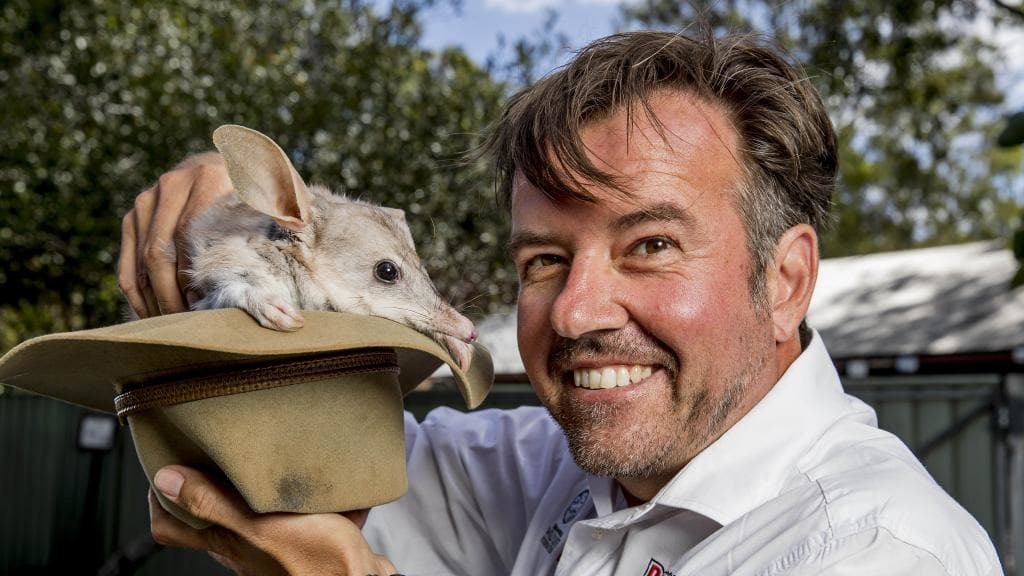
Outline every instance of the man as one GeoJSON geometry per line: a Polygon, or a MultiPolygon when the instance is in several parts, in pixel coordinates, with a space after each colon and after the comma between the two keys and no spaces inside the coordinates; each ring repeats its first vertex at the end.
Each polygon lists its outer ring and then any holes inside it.
{"type": "MultiPolygon", "coordinates": [[[[153,536],[165,543],[208,549],[239,572],[390,574],[397,568],[409,574],[707,575],[728,574],[1002,574],[994,549],[981,527],[936,485],[904,445],[876,427],[871,408],[844,394],[821,340],[803,323],[818,268],[818,232],[827,222],[836,173],[836,138],[819,97],[796,69],[751,38],[699,39],[665,33],[637,32],[607,37],[582,50],[570,64],[512,98],[487,141],[498,167],[499,194],[512,215],[510,252],[519,273],[519,345],[530,380],[546,408],[461,414],[442,409],[406,426],[411,492],[398,501],[372,510],[362,532],[339,515],[254,515],[236,495],[191,470],[172,466],[156,476],[157,488],[216,527],[195,531],[153,506],[153,536]]],[[[215,158],[208,157],[162,178],[158,186],[142,194],[126,220],[121,284],[141,314],[183,309],[170,261],[146,262],[152,289],[135,286],[136,253],[164,255],[179,216],[222,192],[225,180],[215,158]]]]}

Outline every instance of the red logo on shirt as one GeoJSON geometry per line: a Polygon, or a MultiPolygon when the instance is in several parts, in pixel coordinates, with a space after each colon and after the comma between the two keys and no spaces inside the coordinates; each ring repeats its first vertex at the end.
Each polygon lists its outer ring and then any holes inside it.
{"type": "Polygon", "coordinates": [[[664,566],[652,558],[649,564],[644,573],[644,576],[665,576],[664,566]]]}

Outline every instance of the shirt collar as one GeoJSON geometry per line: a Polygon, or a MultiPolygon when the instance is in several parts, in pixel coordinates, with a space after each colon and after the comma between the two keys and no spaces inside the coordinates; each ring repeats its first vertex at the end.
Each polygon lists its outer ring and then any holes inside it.
{"type": "MultiPolygon", "coordinates": [[[[764,398],[717,440],[695,457],[649,502],[632,511],[627,522],[635,519],[659,505],[691,510],[722,524],[727,524],[779,494],[798,471],[798,460],[837,419],[850,412],[864,410],[864,405],[844,394],[837,374],[819,335],[815,333],[810,344],[792,364],[764,398]]],[[[874,417],[871,413],[865,417],[873,421],[874,417]]]]}

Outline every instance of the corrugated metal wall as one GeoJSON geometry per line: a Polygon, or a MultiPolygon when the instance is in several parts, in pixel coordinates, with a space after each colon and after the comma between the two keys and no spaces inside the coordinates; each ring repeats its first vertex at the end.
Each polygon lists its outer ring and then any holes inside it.
{"type": "MultiPolygon", "coordinates": [[[[114,449],[109,452],[88,452],[77,449],[78,420],[89,411],[71,405],[35,396],[7,393],[0,396],[0,575],[94,574],[111,554],[148,533],[147,482],[139,465],[127,429],[119,429],[114,449]],[[90,475],[96,475],[94,493],[90,494],[90,475]],[[88,519],[90,508],[96,512],[93,519],[88,519]]],[[[157,575],[188,574],[196,576],[228,573],[204,554],[185,550],[162,550],[155,554],[137,571],[122,572],[157,575]]]]}
{"type": "Polygon", "coordinates": [[[989,375],[968,377],[897,377],[846,381],[845,389],[874,406],[881,427],[894,433],[917,452],[925,466],[940,485],[976,517],[998,545],[999,505],[1005,505],[998,496],[996,476],[999,432],[994,427],[993,416],[1000,382],[998,377],[989,375]],[[970,418],[958,427],[952,428],[964,418],[970,418]]]}
{"type": "MultiPolygon", "coordinates": [[[[97,568],[116,553],[144,543],[148,532],[147,485],[126,430],[120,429],[115,449],[108,453],[87,453],[76,448],[77,423],[86,410],[38,397],[11,393],[0,395],[0,574],[91,574],[97,568]],[[88,520],[90,474],[96,474],[95,507],[97,518],[88,520]]],[[[993,427],[990,409],[979,415],[978,407],[989,403],[998,390],[999,380],[993,376],[945,378],[897,378],[850,381],[847,388],[876,407],[881,425],[899,435],[913,448],[933,444],[923,461],[939,483],[967,508],[996,538],[1001,520],[998,474],[998,433],[993,427]],[[950,430],[962,416],[975,414],[967,422],[950,430]]],[[[123,572],[158,576],[187,573],[191,576],[227,573],[201,552],[164,549],[153,552],[137,571],[125,560],[123,572]]],[[[426,393],[416,393],[408,398],[407,407],[419,416],[440,403],[460,408],[462,401],[456,392],[442,388],[426,393]]],[[[537,402],[527,385],[500,385],[486,402],[487,407],[510,407],[537,402]]]]}

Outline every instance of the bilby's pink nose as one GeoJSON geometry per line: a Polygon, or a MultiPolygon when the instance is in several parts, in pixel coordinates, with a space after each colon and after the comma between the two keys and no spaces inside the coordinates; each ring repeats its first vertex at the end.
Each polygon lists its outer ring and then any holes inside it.
{"type": "Polygon", "coordinates": [[[460,338],[456,338],[451,336],[440,336],[440,342],[448,352],[459,368],[464,371],[468,371],[472,359],[473,351],[472,345],[460,338]]]}
{"type": "Polygon", "coordinates": [[[479,335],[478,331],[474,323],[468,318],[458,313],[453,310],[454,330],[451,334],[462,341],[469,343],[475,342],[479,335]]]}

